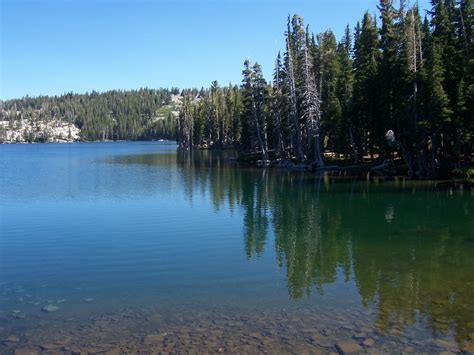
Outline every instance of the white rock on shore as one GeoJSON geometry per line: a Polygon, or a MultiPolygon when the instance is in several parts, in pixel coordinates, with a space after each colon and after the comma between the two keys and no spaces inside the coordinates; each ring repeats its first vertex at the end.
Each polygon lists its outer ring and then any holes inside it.
{"type": "Polygon", "coordinates": [[[11,127],[9,121],[0,121],[0,142],[7,143],[21,143],[37,141],[63,143],[76,141],[80,139],[80,129],[73,124],[70,124],[66,122],[55,120],[47,122],[33,122],[25,120],[22,120],[14,123],[14,127],[11,127]]]}

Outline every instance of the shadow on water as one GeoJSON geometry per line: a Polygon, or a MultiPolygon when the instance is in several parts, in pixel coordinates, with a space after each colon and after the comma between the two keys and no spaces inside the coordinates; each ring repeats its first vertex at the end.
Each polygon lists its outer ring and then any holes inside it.
{"type": "MultiPolygon", "coordinates": [[[[209,190],[215,208],[219,209],[228,204],[231,209],[242,208],[244,217],[244,252],[247,258],[258,258],[264,251],[270,231],[274,231],[278,267],[286,269],[288,294],[293,299],[305,298],[313,292],[324,294],[324,285],[334,283],[340,270],[347,280],[354,278],[364,306],[376,305],[376,326],[383,332],[402,329],[406,326],[414,325],[421,319],[428,324],[434,335],[454,332],[456,340],[461,343],[471,340],[474,329],[474,247],[472,243],[474,227],[472,190],[467,186],[452,185],[439,189],[431,182],[395,182],[375,184],[357,181],[339,183],[326,177],[295,173],[248,169],[235,169],[234,165],[224,163],[224,156],[206,152],[180,153],[175,157],[189,199],[205,190],[209,190]]],[[[158,163],[166,157],[156,157],[158,163]]]]}

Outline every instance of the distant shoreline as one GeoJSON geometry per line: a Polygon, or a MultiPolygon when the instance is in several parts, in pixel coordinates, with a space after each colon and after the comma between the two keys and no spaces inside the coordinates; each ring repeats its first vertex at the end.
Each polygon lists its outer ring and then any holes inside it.
{"type": "Polygon", "coordinates": [[[105,143],[128,142],[174,142],[176,141],[165,139],[155,139],[153,140],[59,140],[42,142],[42,141],[25,142],[25,141],[21,142],[15,141],[4,141],[0,142],[0,144],[9,145],[20,145],[43,144],[63,144],[86,143],[105,143]]]}
{"type": "MultiPolygon", "coordinates": [[[[240,154],[236,157],[229,159],[229,163],[237,163],[238,165],[284,172],[304,172],[314,174],[322,174],[334,177],[364,180],[386,180],[407,179],[413,181],[442,181],[474,183],[474,167],[470,166],[465,166],[461,168],[456,168],[455,165],[445,166],[438,172],[437,178],[428,179],[417,177],[410,178],[405,172],[406,168],[400,158],[391,171],[381,170],[377,161],[371,161],[354,165],[346,161],[336,160],[330,161],[330,165],[323,168],[318,168],[313,164],[298,164],[291,160],[287,159],[276,159],[264,163],[258,158],[258,154],[240,154]]],[[[149,143],[153,142],[174,143],[179,151],[185,152],[200,151],[225,151],[229,149],[196,148],[189,150],[180,148],[175,140],[163,139],[155,139],[149,140],[143,139],[141,140],[78,140],[72,141],[60,140],[45,142],[38,141],[32,142],[18,142],[6,141],[0,142],[3,145],[30,145],[57,144],[61,145],[72,144],[104,143],[126,143],[143,142],[149,143]]]]}

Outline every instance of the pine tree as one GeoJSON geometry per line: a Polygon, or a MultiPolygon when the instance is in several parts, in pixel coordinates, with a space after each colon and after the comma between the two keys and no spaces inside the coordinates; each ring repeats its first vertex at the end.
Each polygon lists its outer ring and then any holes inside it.
{"type": "Polygon", "coordinates": [[[443,130],[447,122],[449,122],[452,112],[449,107],[449,99],[444,87],[445,71],[442,59],[442,51],[439,44],[432,37],[426,29],[425,24],[426,60],[424,71],[423,114],[424,120],[420,123],[425,126],[429,133],[430,138],[431,152],[430,166],[428,171],[429,175],[433,175],[440,158],[442,158],[439,154],[444,144],[443,130]]]}
{"type": "Polygon", "coordinates": [[[458,37],[458,50],[463,60],[461,79],[459,80],[457,97],[458,101],[454,112],[455,116],[459,117],[460,123],[460,136],[463,140],[462,144],[463,146],[462,153],[464,157],[464,162],[468,164],[471,160],[471,153],[474,140],[474,111],[474,18],[474,0],[460,0],[457,14],[456,29],[458,37]]]}
{"type": "MultiPolygon", "coordinates": [[[[385,123],[388,127],[395,128],[394,110],[397,104],[395,97],[395,92],[398,87],[398,80],[400,73],[398,53],[398,49],[401,37],[396,24],[397,13],[393,5],[393,0],[381,0],[378,8],[381,14],[382,25],[380,31],[380,38],[381,60],[378,68],[379,72],[380,94],[380,121],[385,123]]],[[[380,133],[383,129],[376,132],[380,133]]]]}
{"type": "Polygon", "coordinates": [[[447,97],[447,110],[442,116],[442,139],[440,143],[444,154],[450,156],[457,153],[453,143],[458,140],[459,126],[459,119],[452,114],[456,111],[457,101],[457,96],[459,92],[459,84],[462,74],[462,60],[458,51],[457,46],[456,34],[454,29],[455,15],[454,3],[452,1],[436,0],[432,0],[431,20],[433,48],[433,56],[439,57],[439,63],[435,64],[439,67],[439,72],[443,73],[442,87],[447,97]]]}
{"type": "Polygon", "coordinates": [[[362,24],[356,32],[354,50],[354,68],[355,72],[354,79],[353,108],[354,128],[355,142],[359,156],[357,160],[361,160],[362,156],[363,150],[370,153],[373,151],[374,137],[382,133],[377,129],[380,125],[379,118],[380,113],[379,106],[379,94],[378,67],[380,54],[378,47],[378,31],[371,15],[366,11],[362,24]]]}
{"type": "Polygon", "coordinates": [[[352,105],[353,85],[354,79],[352,57],[351,59],[352,49],[352,43],[350,30],[349,26],[346,26],[344,36],[338,45],[337,54],[337,59],[339,63],[340,70],[337,79],[336,90],[336,94],[341,107],[341,120],[339,123],[336,134],[337,143],[337,151],[345,154],[349,151],[355,161],[358,157],[357,148],[354,139],[352,113],[352,105]],[[346,147],[350,148],[347,151],[346,147]]]}
{"type": "Polygon", "coordinates": [[[321,116],[322,128],[324,132],[324,138],[328,141],[326,147],[334,151],[336,144],[336,134],[341,122],[342,112],[342,108],[337,93],[337,81],[341,67],[339,65],[336,39],[332,31],[327,31],[317,36],[319,45],[317,49],[318,57],[316,61],[316,78],[319,82],[319,91],[321,103],[321,116]]]}
{"type": "Polygon", "coordinates": [[[244,116],[246,117],[247,127],[252,133],[251,135],[256,138],[259,149],[262,155],[262,161],[268,161],[268,148],[266,138],[265,105],[265,88],[266,84],[262,74],[260,65],[256,63],[253,67],[248,59],[244,63],[243,78],[242,85],[244,104],[244,116]]]}
{"type": "Polygon", "coordinates": [[[267,115],[266,108],[268,92],[267,94],[267,85],[262,72],[261,66],[256,62],[253,67],[252,84],[253,94],[254,116],[258,141],[262,154],[263,163],[268,161],[267,123],[267,115]]]}

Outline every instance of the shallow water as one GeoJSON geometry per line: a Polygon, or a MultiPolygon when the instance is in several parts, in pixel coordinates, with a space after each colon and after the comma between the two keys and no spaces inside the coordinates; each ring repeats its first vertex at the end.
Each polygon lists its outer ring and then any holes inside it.
{"type": "Polygon", "coordinates": [[[15,349],[29,349],[41,352],[55,351],[176,352],[220,352],[317,353],[355,349],[368,352],[403,351],[409,352],[474,351],[474,190],[465,184],[418,183],[403,181],[371,183],[316,177],[312,175],[241,168],[225,163],[228,154],[205,152],[177,153],[174,143],[98,143],[55,145],[0,145],[0,353],[13,353],[15,349]],[[47,305],[59,308],[52,312],[42,311],[47,305]]]}

